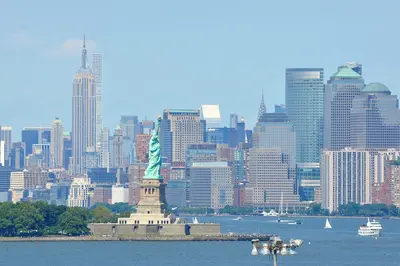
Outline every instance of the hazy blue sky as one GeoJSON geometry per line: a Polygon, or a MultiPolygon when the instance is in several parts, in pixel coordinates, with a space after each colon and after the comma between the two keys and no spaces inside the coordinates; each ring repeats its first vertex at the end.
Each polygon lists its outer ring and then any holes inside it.
{"type": "Polygon", "coordinates": [[[201,104],[220,104],[224,124],[229,122],[229,113],[234,112],[244,116],[250,128],[255,123],[263,84],[268,112],[272,111],[274,103],[284,103],[285,67],[325,67],[325,80],[335,71],[337,66],[347,61],[360,61],[363,65],[363,71],[366,82],[381,81],[395,93],[399,93],[400,1],[351,1],[347,0],[323,1],[266,1],[187,1],[98,1],[71,0],[67,1],[2,1],[0,12],[0,62],[1,115],[0,124],[11,124],[17,132],[14,136],[20,137],[20,129],[24,126],[50,125],[53,118],[59,116],[67,130],[71,130],[72,80],[80,65],[81,38],[85,32],[88,40],[88,54],[101,51],[104,55],[103,115],[106,126],[113,127],[118,123],[120,114],[135,114],[143,117],[153,118],[165,108],[199,108],[201,104]]]}

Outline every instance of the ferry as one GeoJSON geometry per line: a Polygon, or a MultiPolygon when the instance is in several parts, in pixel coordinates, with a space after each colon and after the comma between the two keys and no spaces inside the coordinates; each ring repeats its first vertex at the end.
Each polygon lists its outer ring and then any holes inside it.
{"type": "Polygon", "coordinates": [[[361,225],[358,231],[358,235],[363,236],[370,236],[377,237],[381,235],[382,227],[382,226],[379,222],[374,219],[371,222],[369,218],[368,219],[367,224],[361,225]]]}

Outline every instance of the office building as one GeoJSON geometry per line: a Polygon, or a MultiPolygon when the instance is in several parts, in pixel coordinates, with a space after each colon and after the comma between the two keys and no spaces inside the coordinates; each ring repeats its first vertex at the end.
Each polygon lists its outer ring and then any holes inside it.
{"type": "Polygon", "coordinates": [[[11,172],[10,181],[10,189],[20,190],[24,190],[31,189],[38,187],[45,187],[47,182],[49,178],[49,172],[47,171],[33,171],[23,170],[25,171],[11,172]]]}
{"type": "Polygon", "coordinates": [[[10,162],[9,163],[10,157],[9,159],[10,155],[12,146],[12,126],[0,125],[0,141],[4,141],[4,152],[2,156],[3,158],[4,156],[4,162],[3,166],[9,166],[10,162]]]}
{"type": "Polygon", "coordinates": [[[67,169],[68,171],[69,167],[70,158],[72,155],[72,142],[71,133],[69,132],[64,132],[63,141],[63,149],[64,147],[63,156],[63,163],[64,169],[67,169]]]}
{"type": "Polygon", "coordinates": [[[50,152],[51,164],[50,164],[52,168],[62,168],[63,166],[64,160],[63,155],[64,157],[64,134],[62,122],[57,118],[52,122],[51,139],[50,152]]]}
{"type": "Polygon", "coordinates": [[[80,176],[82,177],[77,177],[73,178],[73,181],[70,186],[70,190],[67,202],[67,206],[70,207],[79,207],[88,208],[91,206],[91,202],[92,194],[91,196],[93,186],[91,184],[90,178],[89,178],[85,176],[80,176]]]}
{"type": "Polygon", "coordinates": [[[5,166],[6,159],[5,161],[6,156],[5,147],[5,143],[4,141],[0,141],[0,167],[5,167],[6,165],[5,166]]]}
{"type": "Polygon", "coordinates": [[[103,168],[91,168],[90,170],[89,168],[87,174],[89,179],[91,180],[92,184],[98,184],[96,185],[103,184],[112,185],[116,183],[117,183],[117,177],[118,169],[116,168],[109,168],[111,169],[103,168]]]}
{"type": "Polygon", "coordinates": [[[152,136],[151,134],[140,134],[136,135],[136,158],[137,162],[147,163],[148,161],[149,147],[149,143],[152,136]]]}
{"type": "Polygon", "coordinates": [[[99,153],[99,167],[109,169],[111,166],[111,158],[109,150],[109,130],[107,127],[103,127],[101,131],[101,140],[100,138],[101,143],[100,145],[101,147],[99,153]]]}
{"type": "Polygon", "coordinates": [[[10,188],[10,181],[12,169],[3,167],[0,167],[0,193],[7,192],[10,188]]]}
{"type": "Polygon", "coordinates": [[[204,130],[205,126],[203,121],[200,118],[200,110],[195,110],[166,109],[168,110],[164,110],[163,117],[164,122],[161,127],[160,134],[160,138],[161,150],[167,153],[163,153],[163,157],[168,157],[168,162],[172,163],[173,170],[170,174],[176,179],[181,179],[185,178],[185,173],[186,151],[188,145],[203,143],[204,139],[204,130]]]}
{"type": "Polygon", "coordinates": [[[370,153],[365,150],[360,150],[348,148],[338,151],[324,150],[321,156],[321,180],[322,202],[322,207],[329,210],[330,212],[337,211],[339,206],[350,202],[362,204],[367,204],[371,203],[370,197],[371,195],[370,160],[370,153]]]}
{"type": "MultiPolygon", "coordinates": [[[[320,150],[322,146],[322,130],[324,95],[324,72],[323,68],[290,68],[286,70],[286,107],[289,121],[292,122],[296,130],[296,154],[297,162],[306,163],[319,162],[320,158],[320,150]]],[[[278,112],[282,113],[282,108],[278,108],[278,112]]]]}
{"type": "Polygon", "coordinates": [[[289,167],[288,178],[295,182],[296,170],[296,134],[294,125],[288,121],[288,116],[284,113],[264,113],[259,119],[254,129],[253,136],[253,148],[276,148],[281,149],[283,157],[283,163],[286,163],[289,167]]]}
{"type": "Polygon", "coordinates": [[[57,205],[67,205],[67,200],[69,195],[71,182],[67,182],[63,181],[65,182],[55,183],[51,184],[50,189],[50,204],[57,205]]]}
{"type": "Polygon", "coordinates": [[[103,55],[100,53],[93,53],[92,58],[92,65],[95,84],[96,94],[96,144],[100,142],[101,142],[101,137],[103,124],[102,119],[102,90],[103,82],[102,78],[103,74],[102,71],[103,55]]]}
{"type": "Polygon", "coordinates": [[[288,178],[290,167],[289,163],[284,158],[285,156],[281,148],[249,148],[248,169],[248,183],[245,190],[245,204],[246,206],[275,208],[277,210],[282,203],[283,205],[296,206],[299,201],[299,196],[294,194],[294,180],[288,178]]]}
{"type": "Polygon", "coordinates": [[[16,170],[20,170],[24,169],[25,163],[25,143],[21,142],[16,142],[12,144],[10,159],[10,165],[11,169],[16,170]]]}
{"type": "Polygon", "coordinates": [[[246,128],[244,118],[242,117],[240,121],[240,122],[237,123],[237,129],[238,139],[238,143],[242,143],[246,142],[246,128]]]}
{"type": "Polygon", "coordinates": [[[353,70],[353,71],[357,73],[361,76],[362,76],[362,65],[360,63],[356,62],[347,62],[341,66],[338,67],[338,71],[339,71],[344,68],[349,68],[353,70]]]}
{"type": "Polygon", "coordinates": [[[124,156],[123,143],[124,145],[123,138],[123,134],[121,129],[119,125],[115,128],[113,136],[113,167],[116,168],[123,168],[124,166],[124,156]]]}
{"type": "Polygon", "coordinates": [[[193,207],[208,207],[214,209],[220,209],[228,205],[233,206],[233,189],[231,167],[228,166],[227,162],[199,162],[197,163],[193,163],[190,170],[191,181],[190,204],[193,207]]]}
{"type": "Polygon", "coordinates": [[[234,114],[230,114],[230,128],[235,128],[236,130],[237,126],[238,120],[238,115],[233,113],[234,114]]]}
{"type": "Polygon", "coordinates": [[[96,106],[96,93],[95,76],[90,68],[87,67],[87,53],[85,44],[85,40],[83,43],[81,68],[74,76],[73,86],[72,109],[73,116],[72,119],[72,155],[70,163],[70,173],[73,175],[82,174],[86,172],[86,168],[89,161],[85,157],[87,152],[93,154],[96,150],[96,125],[97,121],[96,106]]]}
{"type": "Polygon", "coordinates": [[[122,203],[128,203],[129,201],[129,189],[127,185],[123,185],[117,184],[112,186],[112,200],[111,204],[122,203]]]}
{"type": "MultiPolygon", "coordinates": [[[[285,105],[283,104],[278,104],[280,105],[275,105],[274,112],[277,113],[287,113],[288,111],[285,105]]],[[[287,83],[286,86],[288,85],[287,83]]]]}
{"type": "Polygon", "coordinates": [[[223,128],[211,128],[207,130],[207,141],[208,143],[217,144],[228,144],[228,146],[233,148],[237,146],[239,142],[238,139],[238,132],[236,128],[229,128],[225,127],[223,128]]]}
{"type": "Polygon", "coordinates": [[[140,132],[136,132],[138,129],[138,124],[139,124],[138,120],[138,116],[130,115],[121,115],[120,124],[123,134],[124,137],[128,137],[134,139],[136,134],[140,132]]]}
{"type": "Polygon", "coordinates": [[[347,147],[350,147],[351,143],[350,137],[351,119],[351,111],[354,98],[359,95],[364,87],[364,81],[362,77],[351,69],[344,67],[334,74],[327,83],[325,87],[324,98],[324,143],[324,148],[331,150],[340,150],[347,147]]]}
{"type": "Polygon", "coordinates": [[[26,155],[32,154],[32,148],[33,144],[50,144],[51,140],[51,128],[49,127],[24,127],[22,131],[22,142],[25,143],[26,150],[25,151],[26,155]]]}
{"type": "Polygon", "coordinates": [[[221,123],[221,119],[220,114],[219,105],[201,105],[201,119],[206,121],[206,128],[219,128],[221,123]]]}
{"type": "Polygon", "coordinates": [[[35,158],[37,163],[37,167],[46,169],[50,167],[50,144],[33,144],[32,149],[33,147],[32,154],[35,158]]]}
{"type": "Polygon", "coordinates": [[[299,195],[301,201],[317,201],[316,195],[320,189],[321,180],[320,179],[320,167],[319,163],[298,163],[296,168],[297,188],[297,192],[299,195]]]}
{"type": "Polygon", "coordinates": [[[166,198],[169,206],[185,207],[186,206],[187,198],[187,191],[186,186],[187,182],[184,180],[169,180],[167,185],[166,188],[166,198]]]}
{"type": "Polygon", "coordinates": [[[97,185],[93,188],[93,192],[92,205],[96,205],[94,204],[99,203],[111,204],[112,202],[112,185],[104,184],[95,184],[97,185]]]}
{"type": "Polygon", "coordinates": [[[391,94],[390,90],[384,85],[380,83],[370,83],[362,90],[361,94],[354,97],[352,104],[350,126],[350,146],[354,148],[367,149],[379,149],[400,148],[400,113],[397,96],[391,94]]]}

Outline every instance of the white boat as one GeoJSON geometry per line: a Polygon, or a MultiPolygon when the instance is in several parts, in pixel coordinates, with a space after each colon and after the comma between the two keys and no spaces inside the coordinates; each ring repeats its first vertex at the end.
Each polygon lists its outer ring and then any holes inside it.
{"type": "Polygon", "coordinates": [[[193,224],[198,224],[199,223],[196,216],[195,218],[194,216],[193,220],[193,224]]]}
{"type": "Polygon", "coordinates": [[[268,213],[264,211],[262,212],[262,216],[267,216],[276,217],[280,215],[275,211],[276,210],[271,209],[268,213]]]}
{"type": "Polygon", "coordinates": [[[326,221],[324,229],[332,229],[332,227],[330,223],[328,218],[326,218],[326,221]]]}
{"type": "Polygon", "coordinates": [[[234,218],[233,220],[237,221],[238,220],[243,220],[243,218],[239,216],[239,217],[234,218]]]}
{"type": "Polygon", "coordinates": [[[366,225],[362,225],[362,227],[361,225],[358,231],[358,235],[363,236],[367,236],[378,237],[380,233],[380,231],[379,230],[375,230],[371,229],[372,228],[366,225]]]}
{"type": "Polygon", "coordinates": [[[367,226],[368,226],[373,230],[377,230],[381,231],[383,229],[381,224],[377,221],[374,219],[373,218],[372,223],[368,217],[367,226]]]}

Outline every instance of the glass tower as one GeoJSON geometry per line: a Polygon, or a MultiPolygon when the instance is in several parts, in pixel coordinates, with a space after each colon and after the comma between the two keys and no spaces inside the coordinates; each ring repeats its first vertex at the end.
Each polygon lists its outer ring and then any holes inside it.
{"type": "Polygon", "coordinates": [[[331,150],[340,150],[346,147],[350,147],[350,116],[353,100],[356,96],[361,94],[361,91],[364,87],[364,79],[357,73],[349,68],[343,67],[330,78],[325,87],[324,98],[324,148],[331,150]]]}
{"type": "Polygon", "coordinates": [[[322,146],[321,126],[323,115],[324,78],[324,72],[323,68],[293,68],[291,69],[286,69],[286,109],[289,119],[294,125],[296,133],[296,144],[297,162],[305,163],[308,162],[319,162],[320,154],[320,150],[322,146]]]}

